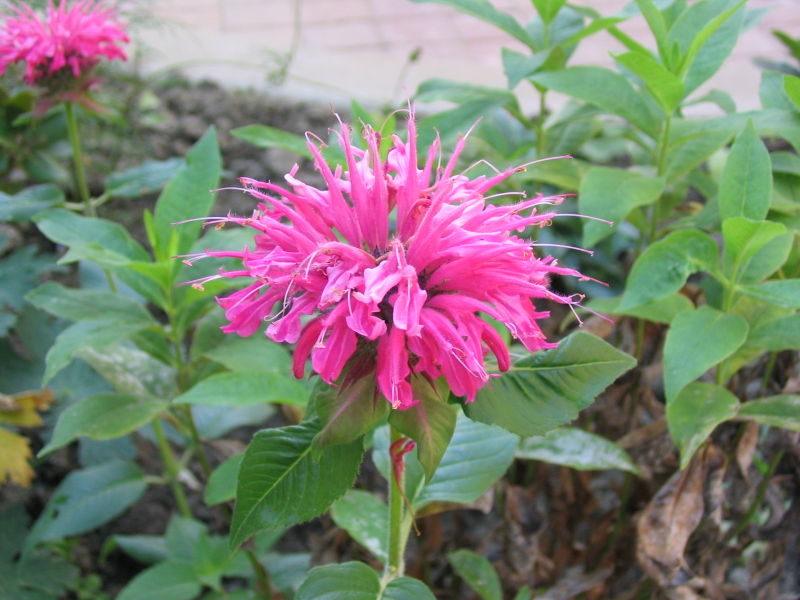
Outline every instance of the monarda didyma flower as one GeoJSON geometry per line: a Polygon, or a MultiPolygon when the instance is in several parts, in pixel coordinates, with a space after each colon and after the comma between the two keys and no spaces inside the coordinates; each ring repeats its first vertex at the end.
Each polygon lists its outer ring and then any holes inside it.
{"type": "Polygon", "coordinates": [[[97,64],[101,58],[126,60],[126,56],[118,44],[130,41],[123,27],[116,19],[112,9],[103,7],[90,0],[78,0],[69,5],[63,0],[56,7],[50,0],[43,20],[27,4],[15,10],[15,15],[7,18],[0,33],[0,76],[13,62],[22,61],[26,62],[24,78],[29,85],[41,84],[52,88],[51,81],[68,88],[75,87],[64,80],[77,80],[81,78],[97,64]]]}
{"type": "Polygon", "coordinates": [[[550,274],[582,277],[576,270],[560,267],[552,257],[537,257],[532,242],[520,237],[527,227],[547,225],[554,213],[538,213],[539,206],[559,204],[564,197],[538,197],[507,205],[493,205],[485,193],[523,167],[471,179],[454,168],[466,141],[460,138],[448,163],[441,167],[438,139],[429,149],[419,169],[413,114],[408,122],[408,142],[396,137],[385,161],[379,156],[380,134],[365,126],[366,150],[352,146],[346,127],[337,135],[346,159],[345,166],[331,169],[314,143],[307,144],[328,189],[319,189],[296,179],[297,165],[285,176],[289,190],[272,183],[243,178],[244,191],[261,201],[252,216],[209,218],[207,224],[233,223],[254,229],[254,245],[239,252],[209,250],[183,258],[189,264],[202,257],[234,257],[242,260],[242,270],[226,271],[192,282],[195,287],[216,278],[252,278],[248,287],[218,300],[229,321],[222,331],[251,337],[267,321],[266,336],[277,342],[295,343],[294,375],[301,378],[309,354],[313,368],[327,383],[334,383],[346,371],[343,385],[363,376],[376,376],[379,389],[394,409],[405,409],[415,404],[411,376],[444,377],[452,392],[470,402],[489,380],[484,357],[494,354],[500,372],[510,369],[510,356],[502,338],[481,313],[501,323],[531,352],[556,346],[544,337],[537,321],[549,315],[536,309],[534,302],[543,299],[574,305],[580,298],[559,295],[547,287],[550,274]]]}

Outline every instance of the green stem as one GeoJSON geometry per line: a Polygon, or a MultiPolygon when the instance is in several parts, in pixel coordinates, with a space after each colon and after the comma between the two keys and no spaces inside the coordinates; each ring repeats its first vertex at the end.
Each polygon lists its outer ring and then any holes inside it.
{"type": "Polygon", "coordinates": [[[778,466],[784,454],[783,450],[776,452],[773,458],[757,489],[755,497],[747,512],[740,522],[734,527],[730,529],[723,539],[722,544],[724,545],[728,543],[734,538],[744,531],[744,530],[757,514],[766,494],[770,480],[778,466]]]}
{"type": "Polygon", "coordinates": [[[77,190],[84,206],[84,213],[88,216],[94,217],[96,214],[95,209],[92,203],[86,179],[84,164],[77,121],[73,104],[70,102],[64,102],[69,138],[71,144],[74,167],[77,190]]]}
{"type": "Polygon", "coordinates": [[[259,588],[265,600],[272,600],[272,591],[268,573],[256,556],[255,553],[250,550],[245,550],[245,553],[249,560],[256,576],[259,588]]]}
{"type": "Polygon", "coordinates": [[[541,90],[539,96],[539,108],[535,123],[536,133],[536,150],[537,154],[535,158],[542,159],[545,151],[545,125],[544,127],[546,116],[546,98],[547,90],[541,90]]]}
{"type": "MultiPolygon", "coordinates": [[[[401,471],[396,478],[396,472],[393,467],[390,471],[389,484],[389,523],[388,560],[383,578],[389,580],[403,575],[404,569],[404,551],[408,533],[403,533],[405,521],[403,498],[404,475],[401,471]]],[[[402,439],[403,435],[390,424],[390,465],[394,465],[395,458],[392,453],[395,443],[402,439]]]]}
{"type": "Polygon", "coordinates": [[[209,460],[201,441],[191,410],[190,406],[182,404],[181,408],[192,442],[193,447],[197,455],[206,480],[210,477],[212,471],[209,460]]]}
{"type": "Polygon", "coordinates": [[[187,518],[192,518],[192,514],[185,493],[178,480],[178,476],[180,467],[175,458],[169,445],[158,417],[152,421],[152,426],[156,436],[158,446],[162,459],[167,478],[171,486],[180,514],[187,518]]]}

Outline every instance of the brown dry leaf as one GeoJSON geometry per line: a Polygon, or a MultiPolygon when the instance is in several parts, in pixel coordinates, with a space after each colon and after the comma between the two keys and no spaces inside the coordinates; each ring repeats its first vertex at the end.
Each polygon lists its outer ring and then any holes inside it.
{"type": "Polygon", "coordinates": [[[32,427],[41,425],[42,421],[37,411],[47,410],[52,403],[54,398],[51,390],[45,389],[24,392],[12,395],[0,394],[0,422],[21,427],[32,427]]]}
{"type": "Polygon", "coordinates": [[[671,587],[683,584],[690,576],[684,558],[684,550],[691,535],[700,522],[704,511],[704,484],[709,453],[705,451],[697,454],[686,469],[675,473],[657,493],[642,513],[637,524],[638,541],[637,548],[637,559],[644,570],[662,587],[671,587]]]}
{"type": "Polygon", "coordinates": [[[32,456],[28,440],[24,437],[0,428],[0,484],[8,480],[22,486],[29,486],[34,476],[34,472],[28,461],[32,456]]]}
{"type": "Polygon", "coordinates": [[[748,473],[752,464],[753,457],[756,449],[759,433],[759,424],[754,422],[748,422],[745,427],[736,449],[736,460],[743,478],[747,481],[749,481],[748,473]]]}
{"type": "Polygon", "coordinates": [[[583,568],[579,567],[572,567],[567,569],[562,578],[545,592],[536,596],[537,600],[570,600],[581,594],[585,593],[602,584],[611,576],[613,569],[609,568],[598,569],[588,573],[584,572],[583,568]]]}

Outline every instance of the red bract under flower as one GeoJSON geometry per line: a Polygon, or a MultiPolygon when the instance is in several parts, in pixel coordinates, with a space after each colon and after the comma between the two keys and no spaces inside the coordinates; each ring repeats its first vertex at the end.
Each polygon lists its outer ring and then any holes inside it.
{"type": "Polygon", "coordinates": [[[0,34],[0,76],[9,65],[20,60],[26,62],[25,81],[32,85],[67,71],[76,79],[95,66],[102,57],[125,60],[126,56],[118,44],[130,41],[122,25],[116,21],[113,10],[101,6],[91,0],[78,0],[69,5],[62,0],[56,8],[50,1],[44,21],[28,6],[17,8],[15,16],[7,18],[0,34]]]}
{"type": "Polygon", "coordinates": [[[537,322],[549,313],[537,311],[533,301],[542,298],[573,305],[579,299],[558,295],[548,288],[548,276],[554,273],[581,277],[577,271],[558,266],[552,257],[536,257],[532,242],[519,236],[528,226],[544,226],[554,214],[539,214],[536,207],[561,203],[563,197],[538,197],[502,207],[487,202],[486,192],[522,167],[472,179],[453,171],[465,141],[461,139],[448,163],[441,168],[438,140],[428,149],[423,168],[419,169],[413,117],[408,124],[408,142],[396,137],[385,161],[379,157],[380,135],[368,127],[365,131],[366,151],[352,146],[347,135],[337,134],[346,158],[346,167],[331,169],[313,142],[308,145],[328,189],[321,190],[295,179],[296,167],[285,177],[291,189],[243,178],[244,190],[262,202],[251,217],[210,218],[209,224],[235,223],[256,230],[254,247],[238,252],[212,251],[186,257],[187,264],[203,257],[240,257],[244,268],[193,281],[195,287],[218,277],[253,277],[249,286],[218,301],[230,322],[222,330],[250,337],[267,321],[266,336],[278,342],[296,343],[293,373],[301,378],[309,354],[313,369],[327,382],[334,383],[347,366],[351,378],[374,372],[381,392],[394,408],[405,409],[415,404],[410,378],[415,374],[445,378],[453,393],[470,401],[489,379],[484,358],[492,352],[501,371],[509,369],[510,357],[503,340],[480,313],[502,323],[530,351],[556,346],[546,340],[537,322]]]}

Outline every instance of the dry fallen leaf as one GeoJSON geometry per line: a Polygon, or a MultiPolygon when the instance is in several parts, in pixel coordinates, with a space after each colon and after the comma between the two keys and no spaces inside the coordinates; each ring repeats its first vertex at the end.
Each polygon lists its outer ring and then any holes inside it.
{"type": "Polygon", "coordinates": [[[32,456],[28,440],[24,437],[0,428],[0,484],[8,480],[22,486],[29,486],[34,476],[34,472],[28,461],[32,456]]]}
{"type": "Polygon", "coordinates": [[[749,481],[748,473],[752,464],[753,457],[756,449],[760,428],[758,423],[752,422],[748,422],[745,426],[736,448],[736,460],[743,478],[747,481],[749,481]]]}

